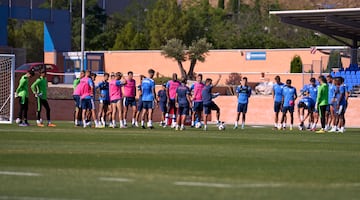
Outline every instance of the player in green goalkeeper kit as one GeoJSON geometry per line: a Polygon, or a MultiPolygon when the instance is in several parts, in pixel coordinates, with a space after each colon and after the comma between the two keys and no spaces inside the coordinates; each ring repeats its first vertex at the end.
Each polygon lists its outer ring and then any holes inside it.
{"type": "Polygon", "coordinates": [[[20,108],[19,112],[18,117],[16,120],[16,123],[18,123],[20,127],[21,126],[29,126],[29,124],[27,120],[28,106],[28,95],[29,97],[28,86],[29,78],[33,76],[34,76],[34,71],[29,71],[24,75],[23,75],[19,81],[19,84],[16,90],[15,95],[16,98],[19,98],[19,102],[20,108]]]}
{"type": "Polygon", "coordinates": [[[47,90],[48,82],[46,78],[46,71],[41,69],[40,76],[31,86],[31,89],[37,99],[37,126],[42,127],[44,127],[44,125],[41,120],[41,110],[42,106],[44,106],[46,110],[46,114],[48,122],[47,126],[51,127],[55,127],[56,125],[51,123],[50,116],[50,109],[49,105],[47,101],[47,90]]]}

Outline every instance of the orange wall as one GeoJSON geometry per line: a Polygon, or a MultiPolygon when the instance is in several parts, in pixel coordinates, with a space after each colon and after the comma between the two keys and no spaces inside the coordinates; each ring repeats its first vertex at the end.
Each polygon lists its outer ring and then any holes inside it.
{"type": "MultiPolygon", "coordinates": [[[[290,69],[290,62],[294,55],[300,55],[304,64],[312,64],[313,60],[321,60],[321,56],[326,56],[318,52],[311,54],[309,49],[282,49],[278,50],[214,50],[210,51],[204,63],[197,63],[196,68],[196,72],[256,72],[287,73],[290,69]],[[246,52],[253,52],[255,51],[266,51],[267,56],[265,61],[254,61],[246,60],[246,52]]],[[[178,67],[176,62],[161,55],[160,51],[110,51],[105,53],[105,67],[106,71],[123,71],[132,70],[138,73],[145,73],[148,68],[152,68],[164,75],[168,76],[175,72],[179,73],[178,67]]],[[[187,70],[190,62],[184,62],[184,66],[187,70]]]]}
{"type": "MultiPolygon", "coordinates": [[[[300,55],[304,65],[311,65],[315,60],[318,64],[320,60],[327,61],[327,56],[319,52],[312,54],[310,53],[310,49],[283,49],[273,50],[214,50],[210,51],[204,63],[197,63],[195,71],[204,73],[204,78],[208,78],[217,79],[219,72],[223,73],[220,84],[225,84],[229,73],[234,72],[240,73],[248,77],[250,82],[259,82],[261,78],[261,72],[265,72],[265,77],[272,81],[275,76],[279,74],[284,81],[290,77],[293,81],[293,85],[298,88],[302,87],[303,81],[302,75],[298,74],[292,74],[288,73],[290,69],[290,63],[294,55],[300,55]],[[266,61],[254,61],[246,60],[246,52],[253,52],[256,51],[266,51],[266,61]]],[[[172,73],[180,73],[177,62],[162,55],[160,51],[109,51],[105,53],[105,70],[108,72],[113,72],[120,71],[124,73],[130,70],[137,74],[142,74],[146,75],[148,69],[152,68],[164,76],[171,76],[172,73]]],[[[310,75],[305,75],[304,83],[308,83],[310,75]]],[[[189,62],[184,62],[184,66],[187,71],[189,66],[189,62]]],[[[317,70],[319,66],[314,66],[317,70]]],[[[325,62],[322,66],[326,66],[325,62]]]]}

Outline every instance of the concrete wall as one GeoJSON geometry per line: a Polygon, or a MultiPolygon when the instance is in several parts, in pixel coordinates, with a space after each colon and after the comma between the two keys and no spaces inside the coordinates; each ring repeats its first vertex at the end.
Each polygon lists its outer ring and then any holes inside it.
{"type": "MultiPolygon", "coordinates": [[[[269,96],[252,96],[249,101],[248,112],[246,116],[246,124],[265,125],[274,125],[273,98],[269,96]]],[[[237,102],[235,96],[219,96],[214,100],[221,109],[221,121],[224,121],[228,123],[233,124],[235,120],[237,109],[237,102]]],[[[360,109],[360,98],[350,98],[348,108],[346,112],[346,127],[360,127],[360,120],[358,116],[358,112],[360,109]]],[[[299,121],[297,114],[297,108],[294,114],[294,124],[297,125],[299,121]]],[[[212,115],[212,119],[215,119],[215,114],[213,111],[212,115]]],[[[239,122],[241,123],[241,119],[239,122]]],[[[320,120],[318,124],[320,124],[320,120]]]]}

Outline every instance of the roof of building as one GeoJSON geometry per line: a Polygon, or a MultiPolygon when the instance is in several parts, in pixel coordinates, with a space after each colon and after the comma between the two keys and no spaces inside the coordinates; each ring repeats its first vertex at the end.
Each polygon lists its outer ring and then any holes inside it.
{"type": "Polygon", "coordinates": [[[282,22],[285,23],[302,27],[314,30],[333,37],[336,36],[345,38],[357,41],[360,41],[360,8],[344,8],[342,9],[333,9],[311,10],[304,10],[282,11],[270,11],[270,14],[276,15],[280,17],[282,22]]]}

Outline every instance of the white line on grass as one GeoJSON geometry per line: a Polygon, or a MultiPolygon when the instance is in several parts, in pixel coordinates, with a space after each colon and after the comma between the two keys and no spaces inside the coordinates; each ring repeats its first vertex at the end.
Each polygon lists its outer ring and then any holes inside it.
{"type": "Polygon", "coordinates": [[[18,172],[4,171],[0,171],[0,175],[5,175],[20,176],[40,176],[42,175],[38,173],[24,172],[18,172]]]}
{"type": "Polygon", "coordinates": [[[248,184],[240,184],[235,186],[235,187],[240,188],[267,188],[282,187],[286,185],[282,183],[250,183],[248,184]]]}
{"type": "Polygon", "coordinates": [[[183,186],[187,186],[204,187],[208,187],[225,188],[229,188],[233,187],[233,186],[229,184],[215,183],[199,182],[174,182],[174,185],[183,186]]]}
{"type": "Polygon", "coordinates": [[[344,187],[360,187],[360,183],[335,183],[328,185],[331,187],[339,188],[344,187]]]}
{"type": "Polygon", "coordinates": [[[247,183],[234,185],[230,184],[218,183],[198,182],[175,182],[172,184],[179,186],[201,187],[206,187],[225,188],[266,188],[283,187],[286,185],[282,183],[247,183]]]}
{"type": "Polygon", "coordinates": [[[55,198],[39,197],[34,197],[18,196],[0,196],[0,200],[78,200],[76,199],[69,199],[59,198],[55,198]]]}
{"type": "Polygon", "coordinates": [[[107,177],[100,177],[99,180],[102,181],[117,182],[132,182],[135,180],[125,178],[121,178],[107,177]]]}

